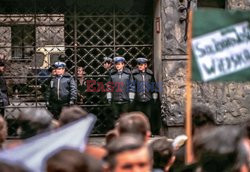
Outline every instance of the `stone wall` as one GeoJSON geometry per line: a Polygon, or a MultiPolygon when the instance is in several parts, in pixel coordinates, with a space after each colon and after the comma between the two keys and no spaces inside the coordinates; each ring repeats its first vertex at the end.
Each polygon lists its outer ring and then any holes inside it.
{"type": "Polygon", "coordinates": [[[249,10],[250,8],[250,0],[227,0],[226,7],[226,8],[231,9],[238,9],[249,10]]]}
{"type": "MultiPolygon", "coordinates": [[[[173,137],[181,132],[180,129],[184,132],[183,127],[185,112],[185,89],[186,57],[186,50],[185,31],[186,23],[179,20],[182,16],[186,15],[182,12],[180,12],[180,0],[162,0],[162,12],[163,28],[164,32],[162,38],[163,42],[162,55],[162,72],[163,84],[162,107],[162,118],[167,130],[167,135],[173,137]]],[[[210,107],[211,111],[214,113],[217,124],[237,124],[246,120],[249,119],[250,109],[250,83],[193,83],[193,104],[204,104],[210,107]]],[[[250,0],[228,0],[226,7],[230,9],[250,9],[250,0]]],[[[191,8],[196,8],[197,1],[192,1],[191,8]]],[[[183,0],[184,5],[187,6],[187,1],[183,0]]]]}
{"type": "MultiPolygon", "coordinates": [[[[162,36],[162,78],[163,84],[162,107],[162,117],[163,123],[167,128],[164,133],[170,137],[174,137],[176,135],[183,132],[183,128],[185,104],[184,97],[185,99],[185,93],[186,53],[186,31],[187,23],[185,19],[187,18],[187,12],[185,8],[189,5],[187,0],[162,0],[162,16],[161,14],[163,31],[162,36]]],[[[195,0],[190,4],[190,8],[195,8],[197,3],[195,0]]]]}

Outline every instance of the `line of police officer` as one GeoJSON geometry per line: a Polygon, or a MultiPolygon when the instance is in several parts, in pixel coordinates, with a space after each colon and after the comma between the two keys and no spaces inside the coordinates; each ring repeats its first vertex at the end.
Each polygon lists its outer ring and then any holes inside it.
{"type": "MultiPolygon", "coordinates": [[[[155,81],[153,73],[147,66],[148,59],[144,58],[137,58],[137,68],[131,71],[129,68],[125,67],[125,57],[116,57],[113,59],[109,58],[105,58],[104,65],[107,61],[110,65],[114,61],[114,66],[109,65],[107,69],[109,72],[109,80],[108,85],[110,90],[107,94],[107,101],[111,104],[112,108],[112,115],[107,117],[113,119],[109,121],[113,121],[117,119],[121,113],[131,111],[140,111],[144,112],[147,116],[151,124],[152,130],[154,130],[154,128],[158,128],[157,123],[157,118],[159,114],[152,110],[156,105],[158,97],[159,85],[155,81]]],[[[77,99],[77,85],[75,81],[73,76],[65,72],[66,64],[63,62],[56,62],[54,65],[56,72],[55,76],[51,78],[48,89],[46,93],[47,106],[50,111],[54,114],[55,118],[58,118],[60,113],[63,106],[71,105],[75,103],[77,99]]]]}
{"type": "Polygon", "coordinates": [[[160,115],[153,111],[153,106],[155,106],[158,98],[158,94],[160,85],[155,82],[154,76],[152,70],[148,69],[147,64],[148,60],[145,58],[136,58],[137,64],[137,68],[132,71],[125,66],[125,57],[116,57],[113,59],[114,63],[114,67],[110,70],[109,83],[112,84],[109,88],[111,90],[107,94],[107,99],[112,105],[113,115],[112,117],[116,119],[118,118],[120,114],[130,111],[141,111],[146,114],[150,122],[153,131],[158,129],[155,128],[159,128],[157,121],[157,116],[160,115]]]}

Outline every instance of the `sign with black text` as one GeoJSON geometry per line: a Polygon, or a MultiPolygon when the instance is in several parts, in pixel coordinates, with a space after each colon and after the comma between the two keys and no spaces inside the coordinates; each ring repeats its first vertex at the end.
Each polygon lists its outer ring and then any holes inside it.
{"type": "MultiPolygon", "coordinates": [[[[243,17],[241,18],[238,16],[241,12],[232,12],[219,10],[215,10],[214,15],[218,14],[218,17],[214,17],[208,16],[211,18],[207,21],[203,18],[203,27],[200,22],[196,22],[199,18],[201,14],[199,13],[212,13],[211,8],[207,11],[203,9],[194,13],[193,36],[192,40],[193,62],[193,74],[194,76],[193,80],[208,81],[218,80],[235,81],[243,81],[250,80],[250,27],[249,23],[250,17],[250,12],[247,18],[243,17]],[[202,32],[201,28],[205,28],[204,32],[202,32]],[[199,29],[197,35],[196,29],[199,29]],[[210,19],[213,18],[214,21],[210,19]],[[232,20],[232,22],[228,21],[232,20]],[[199,26],[195,25],[199,24],[199,26]]],[[[208,15],[203,14],[202,16],[206,16],[208,15]]]]}

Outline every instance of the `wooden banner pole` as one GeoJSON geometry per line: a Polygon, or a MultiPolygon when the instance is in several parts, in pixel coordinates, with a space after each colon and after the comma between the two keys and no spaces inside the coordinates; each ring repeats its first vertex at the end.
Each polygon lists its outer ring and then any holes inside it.
{"type": "Polygon", "coordinates": [[[188,138],[186,145],[186,164],[189,164],[193,162],[192,140],[192,80],[191,82],[192,76],[192,51],[191,47],[192,35],[192,11],[189,11],[188,16],[188,30],[187,37],[188,35],[187,44],[187,64],[186,83],[186,115],[185,126],[186,134],[188,138]]]}

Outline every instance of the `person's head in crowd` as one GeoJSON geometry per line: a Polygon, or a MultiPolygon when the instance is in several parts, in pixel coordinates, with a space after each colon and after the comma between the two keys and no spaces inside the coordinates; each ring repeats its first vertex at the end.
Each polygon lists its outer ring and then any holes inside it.
{"type": "Polygon", "coordinates": [[[87,116],[88,114],[89,113],[84,110],[79,106],[74,105],[74,106],[69,107],[65,107],[63,108],[59,118],[59,125],[61,126],[65,125],[74,121],[76,121],[82,118],[87,116]]]}
{"type": "Polygon", "coordinates": [[[22,111],[19,115],[18,120],[20,125],[18,129],[18,130],[20,134],[21,138],[28,138],[40,133],[53,129],[52,119],[52,115],[49,111],[45,109],[33,108],[29,108],[29,109],[22,111]]]}
{"type": "Polygon", "coordinates": [[[202,171],[207,172],[213,171],[214,172],[240,172],[247,168],[247,158],[245,152],[244,146],[242,143],[242,134],[240,129],[236,127],[232,126],[225,126],[221,127],[216,127],[209,130],[209,132],[204,128],[197,134],[194,137],[193,145],[194,149],[194,156],[198,163],[201,167],[202,171]]]}
{"type": "Polygon", "coordinates": [[[124,69],[125,65],[125,58],[123,57],[117,56],[119,57],[114,57],[115,70],[116,69],[118,71],[122,71],[124,69]]]}
{"type": "Polygon", "coordinates": [[[104,160],[102,159],[106,156],[107,152],[105,148],[99,145],[97,145],[89,143],[89,144],[86,145],[85,152],[86,153],[89,155],[90,155],[96,159],[99,160],[104,160]]]}
{"type": "Polygon", "coordinates": [[[116,138],[110,142],[107,146],[107,155],[105,159],[107,163],[107,171],[112,172],[131,172],[135,171],[140,172],[151,172],[152,168],[152,152],[148,145],[144,143],[144,141],[140,136],[136,135],[123,135],[116,138]]]}
{"type": "Polygon", "coordinates": [[[56,75],[56,71],[55,64],[53,64],[48,68],[50,69],[48,69],[52,76],[55,76],[56,75]]]}
{"type": "Polygon", "coordinates": [[[4,61],[0,61],[0,74],[4,73],[5,69],[5,65],[4,61]]]}
{"type": "Polygon", "coordinates": [[[108,57],[104,57],[103,67],[107,70],[111,68],[112,66],[112,60],[113,62],[112,58],[108,57]]]}
{"type": "Polygon", "coordinates": [[[146,72],[145,71],[147,68],[147,64],[148,60],[147,59],[143,57],[140,57],[136,59],[137,63],[138,70],[142,72],[146,72]]]}
{"type": "Polygon", "coordinates": [[[66,64],[63,62],[55,62],[54,65],[55,65],[55,69],[56,75],[60,76],[64,74],[65,72],[66,64]]]}
{"type": "Polygon", "coordinates": [[[246,121],[243,125],[243,129],[245,133],[245,136],[248,140],[250,145],[250,120],[246,121]]]}
{"type": "Polygon", "coordinates": [[[164,171],[164,172],[168,172],[171,166],[174,162],[175,159],[174,152],[172,144],[172,142],[168,141],[166,137],[162,137],[157,139],[156,139],[152,141],[150,145],[152,149],[153,153],[154,162],[153,167],[155,169],[160,169],[164,171]]]}
{"type": "Polygon", "coordinates": [[[82,153],[76,150],[70,149],[63,149],[53,155],[47,160],[47,164],[46,166],[47,172],[101,172],[102,170],[101,162],[86,154],[87,153],[82,153]]]}
{"type": "Polygon", "coordinates": [[[80,78],[84,78],[86,73],[84,67],[82,66],[78,66],[77,69],[77,77],[80,78]]]}
{"type": "Polygon", "coordinates": [[[211,111],[208,106],[202,105],[194,105],[192,109],[192,133],[194,134],[196,130],[200,130],[199,129],[204,127],[208,128],[212,127],[216,125],[213,113],[211,111]]]}
{"type": "Polygon", "coordinates": [[[7,135],[7,125],[5,120],[0,114],[0,150],[2,147],[4,142],[5,142],[7,135]]]}
{"type": "Polygon", "coordinates": [[[247,161],[248,165],[248,166],[250,170],[250,120],[249,120],[244,124],[243,125],[243,130],[242,132],[244,133],[244,137],[242,142],[243,142],[245,149],[247,153],[247,157],[248,163],[247,161]]]}
{"type": "Polygon", "coordinates": [[[27,170],[22,167],[18,165],[6,164],[8,163],[2,162],[0,160],[0,171],[3,172],[28,172],[28,170],[27,170]]]}
{"type": "Polygon", "coordinates": [[[128,134],[136,134],[141,135],[144,139],[144,141],[148,141],[151,135],[150,124],[148,119],[144,113],[137,111],[133,112],[130,112],[122,114],[120,118],[119,118],[117,122],[117,127],[116,125],[118,132],[119,135],[128,134]]]}
{"type": "Polygon", "coordinates": [[[106,145],[110,143],[111,141],[119,136],[117,129],[115,129],[117,128],[113,129],[107,132],[105,136],[105,143],[106,145]]]}

